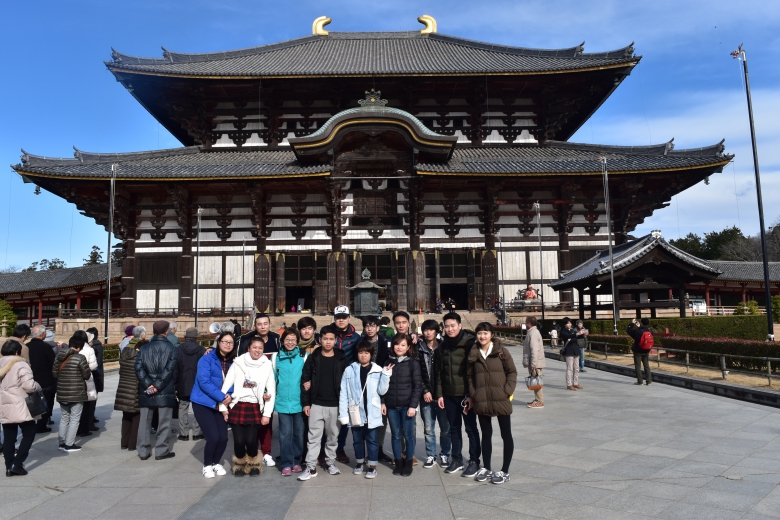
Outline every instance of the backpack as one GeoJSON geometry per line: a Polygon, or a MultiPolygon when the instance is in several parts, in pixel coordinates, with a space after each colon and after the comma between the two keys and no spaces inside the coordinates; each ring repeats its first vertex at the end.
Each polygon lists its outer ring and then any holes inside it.
{"type": "Polygon", "coordinates": [[[654,347],[654,339],[652,333],[649,331],[644,331],[638,343],[639,348],[644,351],[651,351],[654,347]]]}

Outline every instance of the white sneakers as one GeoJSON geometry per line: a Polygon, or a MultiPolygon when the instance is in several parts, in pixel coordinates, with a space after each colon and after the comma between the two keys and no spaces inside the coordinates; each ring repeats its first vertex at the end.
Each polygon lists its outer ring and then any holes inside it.
{"type": "Polygon", "coordinates": [[[203,476],[206,478],[213,478],[216,476],[224,476],[227,472],[221,464],[216,464],[212,466],[204,466],[202,472],[203,476]]]}
{"type": "Polygon", "coordinates": [[[274,459],[270,454],[265,454],[267,455],[264,455],[262,460],[268,467],[272,467],[276,465],[274,459]]]}

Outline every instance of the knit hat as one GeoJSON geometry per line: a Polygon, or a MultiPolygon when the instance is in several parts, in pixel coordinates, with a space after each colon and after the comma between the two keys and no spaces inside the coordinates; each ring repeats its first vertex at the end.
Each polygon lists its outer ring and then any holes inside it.
{"type": "Polygon", "coordinates": [[[135,327],[135,325],[131,325],[133,324],[126,326],[124,330],[125,336],[131,336],[133,335],[133,331],[135,327]]]}
{"type": "Polygon", "coordinates": [[[199,335],[198,329],[195,327],[188,327],[185,333],[185,339],[196,339],[199,335]]]}

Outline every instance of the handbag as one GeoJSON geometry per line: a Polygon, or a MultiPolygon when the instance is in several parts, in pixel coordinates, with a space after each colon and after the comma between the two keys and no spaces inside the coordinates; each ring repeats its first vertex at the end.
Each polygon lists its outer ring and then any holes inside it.
{"type": "Polygon", "coordinates": [[[525,378],[528,390],[535,391],[542,389],[544,385],[542,376],[538,374],[538,371],[534,371],[532,374],[525,378]]]}
{"type": "Polygon", "coordinates": [[[48,404],[45,399],[42,391],[36,391],[25,396],[25,403],[32,418],[51,413],[48,407],[48,404]]]}
{"type": "Polygon", "coordinates": [[[368,382],[368,376],[366,382],[360,394],[360,397],[358,403],[348,405],[348,411],[350,423],[353,426],[359,426],[362,422],[362,418],[360,412],[360,404],[362,400],[365,389],[368,382]]]}

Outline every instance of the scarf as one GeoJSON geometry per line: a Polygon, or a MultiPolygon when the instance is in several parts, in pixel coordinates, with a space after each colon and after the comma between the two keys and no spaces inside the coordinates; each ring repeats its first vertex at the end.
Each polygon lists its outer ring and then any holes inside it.
{"type": "Polygon", "coordinates": [[[307,340],[300,339],[302,340],[300,340],[298,345],[302,353],[303,352],[311,353],[310,349],[314,346],[314,342],[315,336],[313,333],[312,336],[307,340]]]}

